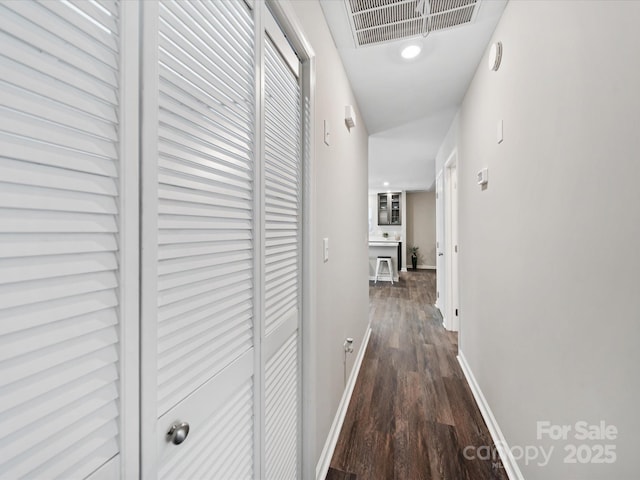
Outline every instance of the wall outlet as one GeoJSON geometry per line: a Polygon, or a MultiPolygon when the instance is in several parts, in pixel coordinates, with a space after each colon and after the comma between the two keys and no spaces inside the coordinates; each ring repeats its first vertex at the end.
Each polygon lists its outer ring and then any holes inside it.
{"type": "Polygon", "coordinates": [[[325,263],[328,262],[329,258],[329,238],[323,238],[323,259],[325,263]]]}
{"type": "Polygon", "coordinates": [[[354,342],[353,338],[349,337],[347,339],[346,337],[344,344],[343,344],[345,352],[346,353],[353,353],[354,349],[353,342],[354,344],[354,342]]]}

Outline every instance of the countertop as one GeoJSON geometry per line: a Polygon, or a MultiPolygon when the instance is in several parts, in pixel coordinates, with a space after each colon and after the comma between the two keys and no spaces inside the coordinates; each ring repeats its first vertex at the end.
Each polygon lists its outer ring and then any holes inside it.
{"type": "Polygon", "coordinates": [[[369,246],[372,247],[397,247],[399,243],[398,241],[392,240],[370,240],[369,242],[369,246]]]}

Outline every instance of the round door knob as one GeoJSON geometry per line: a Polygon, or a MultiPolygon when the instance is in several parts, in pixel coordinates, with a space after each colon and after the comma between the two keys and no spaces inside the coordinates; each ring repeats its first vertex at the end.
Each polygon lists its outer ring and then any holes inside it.
{"type": "Polygon", "coordinates": [[[177,422],[172,425],[167,433],[167,440],[175,445],[179,445],[184,442],[188,435],[190,427],[188,423],[184,422],[177,422]]]}

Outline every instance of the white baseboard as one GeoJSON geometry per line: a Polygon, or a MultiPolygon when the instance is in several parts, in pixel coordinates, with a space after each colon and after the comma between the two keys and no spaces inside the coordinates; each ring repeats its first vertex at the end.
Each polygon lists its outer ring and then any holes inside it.
{"type": "Polygon", "coordinates": [[[463,353],[459,351],[457,358],[485,422],[489,430],[490,434],[499,454],[508,477],[511,480],[524,480],[524,477],[519,468],[507,444],[504,436],[491,409],[474,376],[472,371],[465,358],[463,353]]]}
{"type": "Polygon", "coordinates": [[[417,265],[417,269],[423,269],[432,270],[436,270],[437,268],[436,266],[428,265],[424,265],[420,264],[422,265],[417,265]]]}
{"type": "Polygon", "coordinates": [[[329,467],[345,417],[361,366],[371,333],[371,327],[368,326],[362,343],[357,355],[356,359],[335,416],[326,441],[316,467],[316,480],[325,480],[329,467]]]}

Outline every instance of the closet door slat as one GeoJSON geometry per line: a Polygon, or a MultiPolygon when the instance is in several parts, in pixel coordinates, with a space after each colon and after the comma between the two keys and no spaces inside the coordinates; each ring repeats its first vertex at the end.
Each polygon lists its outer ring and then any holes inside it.
{"type": "Polygon", "coordinates": [[[120,71],[119,2],[110,1],[103,5],[94,0],[76,5],[68,2],[0,2],[0,207],[0,324],[0,478],[84,478],[117,462],[120,451],[120,272],[119,217],[120,207],[120,71]]]}

